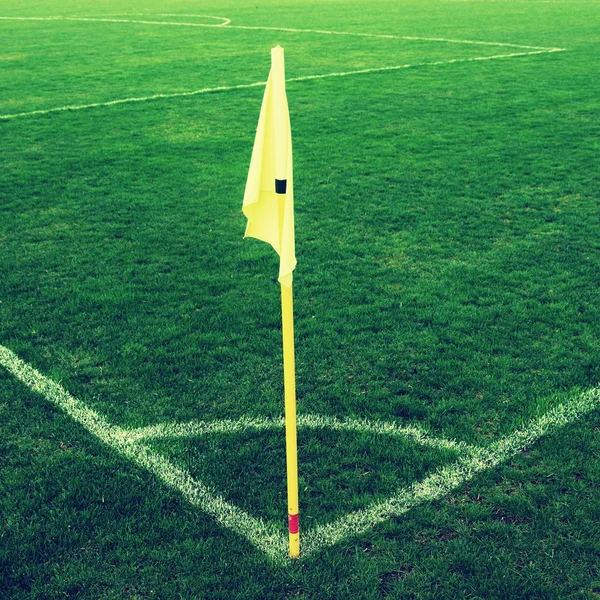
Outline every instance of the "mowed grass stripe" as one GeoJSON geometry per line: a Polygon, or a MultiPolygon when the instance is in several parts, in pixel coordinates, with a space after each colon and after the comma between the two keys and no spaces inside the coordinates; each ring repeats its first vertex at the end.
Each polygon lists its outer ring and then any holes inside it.
{"type": "MultiPolygon", "coordinates": [[[[265,80],[252,83],[213,87],[184,92],[154,94],[149,96],[123,98],[109,101],[84,104],[80,105],[69,105],[10,114],[0,115],[0,120],[9,120],[19,118],[45,115],[54,113],[67,112],[87,109],[113,106],[122,104],[187,97],[203,94],[238,90],[267,85],[265,80]]],[[[344,77],[348,76],[393,71],[404,69],[479,61],[483,61],[507,58],[511,58],[566,51],[563,47],[549,49],[485,56],[465,58],[458,58],[446,60],[389,66],[337,72],[296,77],[287,79],[287,83],[307,81],[335,77],[344,77]]]]}
{"type": "MultiPolygon", "coordinates": [[[[324,547],[331,546],[349,537],[363,533],[377,524],[404,513],[422,503],[439,499],[480,473],[498,465],[544,436],[568,424],[576,421],[600,405],[600,388],[597,387],[575,396],[551,409],[521,428],[493,443],[487,448],[473,449],[450,466],[439,469],[425,479],[399,491],[389,499],[351,513],[329,524],[316,527],[303,533],[302,556],[306,558],[324,547]]],[[[21,360],[9,349],[0,345],[0,364],[34,392],[38,393],[63,410],[95,436],[135,464],[148,470],[155,475],[167,486],[180,491],[189,502],[211,515],[222,525],[245,537],[275,562],[282,563],[287,555],[285,540],[280,530],[272,524],[253,517],[237,507],[227,502],[184,470],[177,467],[139,442],[139,438],[122,428],[111,425],[101,416],[65,391],[60,385],[44,376],[21,360]]],[[[331,419],[333,425],[342,422],[331,419]]]]}

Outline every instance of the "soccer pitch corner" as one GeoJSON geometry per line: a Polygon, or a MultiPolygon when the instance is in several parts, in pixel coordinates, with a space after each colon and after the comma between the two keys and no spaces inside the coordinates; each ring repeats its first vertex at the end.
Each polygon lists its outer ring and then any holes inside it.
{"type": "MultiPolygon", "coordinates": [[[[549,410],[486,447],[479,447],[431,435],[423,429],[386,422],[361,419],[342,419],[317,415],[300,415],[298,421],[299,429],[326,430],[402,438],[415,445],[453,452],[456,457],[453,461],[433,470],[421,479],[400,487],[385,499],[375,501],[357,510],[353,510],[327,523],[322,523],[303,530],[301,556],[306,559],[324,548],[365,532],[378,524],[403,514],[420,504],[440,499],[482,472],[497,466],[546,435],[576,421],[600,406],[600,386],[572,395],[549,410]]],[[[136,465],[149,471],[165,485],[177,491],[190,503],[208,514],[220,524],[243,537],[275,563],[284,564],[287,559],[287,536],[283,525],[251,514],[225,499],[223,495],[183,468],[153,449],[150,443],[154,440],[196,438],[215,433],[236,434],[283,429],[283,419],[247,418],[236,420],[159,424],[143,428],[127,429],[113,425],[104,417],[67,392],[64,388],[23,361],[12,350],[0,345],[0,364],[25,386],[65,412],[113,450],[136,465]]]]}

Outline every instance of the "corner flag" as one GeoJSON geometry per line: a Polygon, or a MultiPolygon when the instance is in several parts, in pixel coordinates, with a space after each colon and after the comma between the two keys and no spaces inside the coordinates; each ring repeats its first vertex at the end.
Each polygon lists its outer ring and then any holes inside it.
{"type": "Polygon", "coordinates": [[[245,237],[254,237],[270,244],[280,256],[279,279],[281,286],[284,377],[287,480],[288,502],[289,551],[291,557],[297,558],[300,552],[299,527],[297,444],[295,373],[292,285],[292,273],[296,265],[294,230],[293,185],[291,132],[285,86],[284,51],[278,46],[271,50],[271,67],[262,103],[246,186],[242,210],[248,220],[245,237]]]}
{"type": "Polygon", "coordinates": [[[270,244],[280,256],[279,280],[282,285],[291,286],[292,280],[292,272],[296,265],[294,237],[293,181],[292,162],[291,131],[285,87],[284,52],[279,46],[271,50],[272,64],[263,99],[243,202],[243,212],[248,220],[245,236],[257,238],[270,244]]]}

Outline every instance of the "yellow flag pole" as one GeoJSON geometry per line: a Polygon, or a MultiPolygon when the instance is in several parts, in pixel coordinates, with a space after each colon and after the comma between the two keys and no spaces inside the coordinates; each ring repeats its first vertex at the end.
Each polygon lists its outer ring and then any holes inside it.
{"type": "Polygon", "coordinates": [[[280,269],[279,280],[281,284],[286,442],[289,542],[290,557],[296,558],[300,555],[299,532],[298,474],[295,375],[292,282],[292,273],[296,264],[294,245],[294,231],[291,134],[285,84],[284,50],[278,46],[271,50],[272,65],[263,99],[244,197],[243,210],[248,220],[245,236],[255,237],[269,243],[280,254],[280,269]]]}
{"type": "Polygon", "coordinates": [[[298,558],[300,553],[299,530],[298,472],[297,446],[296,407],[295,372],[292,285],[281,284],[282,310],[283,353],[284,365],[284,382],[286,446],[289,539],[289,553],[292,558],[298,558]]]}

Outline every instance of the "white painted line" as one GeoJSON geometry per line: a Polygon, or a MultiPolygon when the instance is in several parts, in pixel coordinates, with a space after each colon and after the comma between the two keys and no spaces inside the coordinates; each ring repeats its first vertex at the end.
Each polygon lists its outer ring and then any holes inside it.
{"type": "MultiPolygon", "coordinates": [[[[160,21],[136,19],[122,19],[101,17],[70,17],[62,16],[40,17],[16,17],[0,16],[0,20],[35,21],[59,21],[82,22],[120,23],[131,23],[149,25],[176,26],[187,27],[208,27],[212,28],[219,27],[227,27],[226,23],[213,24],[203,23],[176,22],[170,21],[160,21]]],[[[217,17],[224,19],[228,22],[231,21],[222,17],[217,17]]]]}
{"type": "Polygon", "coordinates": [[[465,443],[434,436],[421,427],[378,421],[369,421],[365,419],[339,419],[329,416],[308,414],[298,416],[298,428],[302,427],[314,429],[328,429],[338,431],[344,431],[366,433],[396,437],[403,437],[415,443],[443,450],[448,450],[465,453],[477,450],[465,443]]]}
{"type": "Polygon", "coordinates": [[[193,421],[182,423],[159,424],[146,427],[127,430],[131,440],[144,440],[166,438],[188,438],[197,437],[214,433],[240,433],[248,430],[261,431],[281,428],[284,424],[283,418],[275,420],[257,417],[246,417],[236,421],[230,420],[222,420],[213,422],[193,421]]]}
{"type": "MultiPolygon", "coordinates": [[[[267,85],[265,81],[260,81],[252,83],[201,89],[185,92],[163,93],[140,97],[133,97],[79,105],[68,105],[18,113],[0,115],[0,120],[9,120],[18,118],[102,107],[106,107],[123,104],[193,96],[208,93],[229,91],[267,85]]],[[[483,61],[526,56],[566,51],[561,48],[554,48],[546,50],[542,50],[467,58],[453,59],[438,61],[370,68],[350,71],[311,75],[286,79],[286,83],[306,81],[334,77],[341,77],[398,70],[404,69],[462,63],[464,62],[483,61]]]]}
{"type": "Polygon", "coordinates": [[[287,79],[286,82],[303,81],[333,77],[339,77],[362,74],[392,71],[403,69],[427,66],[437,66],[449,64],[478,61],[483,61],[526,56],[549,53],[565,51],[564,49],[558,48],[541,50],[526,52],[503,54],[488,56],[465,58],[461,58],[430,62],[383,67],[372,68],[343,72],[337,72],[320,75],[312,75],[287,79]]]}
{"type": "Polygon", "coordinates": [[[226,501],[219,495],[189,474],[143,444],[131,438],[128,432],[121,428],[110,424],[106,419],[77,399],[72,396],[59,385],[25,363],[6,347],[0,345],[0,364],[30,389],[39,394],[61,409],[95,436],[118,453],[138,466],[148,470],[167,486],[178,491],[192,504],[210,515],[223,526],[241,535],[274,560],[280,560],[286,556],[286,541],[284,535],[284,528],[251,516],[244,511],[226,501]]]}
{"type": "MultiPolygon", "coordinates": [[[[334,417],[310,414],[298,416],[297,421],[298,428],[317,429],[327,429],[337,431],[355,432],[406,438],[414,443],[439,449],[454,451],[462,454],[472,452],[478,452],[476,448],[465,443],[434,436],[423,428],[415,426],[404,426],[389,422],[379,421],[369,421],[365,419],[338,419],[334,417]]],[[[239,433],[249,430],[260,431],[278,429],[283,430],[285,423],[283,418],[271,419],[256,417],[244,417],[238,420],[224,420],[211,422],[193,421],[182,423],[159,424],[127,431],[131,440],[144,440],[162,438],[186,438],[197,437],[213,433],[239,433]]]]}
{"type": "Polygon", "coordinates": [[[278,31],[296,33],[305,33],[346,36],[351,36],[414,41],[423,41],[440,42],[456,44],[464,44],[493,46],[510,47],[524,49],[549,50],[551,47],[546,47],[526,45],[512,43],[483,41],[433,37],[404,36],[391,34],[381,34],[327,30],[286,28],[278,27],[252,26],[231,25],[226,27],[229,29],[259,30],[278,31]]]}
{"type": "Polygon", "coordinates": [[[214,25],[217,27],[222,27],[228,25],[232,20],[224,17],[212,16],[208,15],[188,14],[159,14],[156,16],[171,17],[182,17],[199,18],[203,18],[218,19],[224,22],[214,25]]]}
{"type": "Polygon", "coordinates": [[[75,17],[59,16],[37,17],[19,17],[1,16],[0,19],[7,20],[56,21],[60,20],[75,21],[121,23],[131,23],[169,26],[168,25],[199,27],[221,27],[225,29],[253,30],[264,31],[278,31],[292,33],[298,33],[343,36],[351,36],[412,41],[427,41],[457,44],[464,44],[509,47],[536,50],[549,50],[549,47],[536,46],[502,42],[496,42],[435,37],[402,36],[391,34],[382,34],[313,29],[307,29],[261,26],[228,25],[232,21],[224,17],[209,17],[205,15],[190,15],[164,14],[160,16],[197,17],[204,16],[208,18],[224,19],[225,22],[217,25],[207,24],[131,19],[119,19],[103,17],[75,17]]]}
{"type": "Polygon", "coordinates": [[[60,112],[74,111],[92,108],[113,106],[115,105],[163,99],[177,98],[209,93],[256,87],[266,85],[266,81],[253,82],[255,83],[227,86],[222,86],[211,88],[205,88],[188,92],[166,93],[155,94],[150,96],[125,98],[102,102],[92,103],[80,105],[69,105],[47,109],[43,109],[19,113],[0,115],[0,120],[4,120],[30,116],[43,115],[60,112]]]}
{"type": "MultiPolygon", "coordinates": [[[[112,425],[103,417],[66,392],[60,385],[45,377],[17,357],[12,351],[0,345],[0,364],[33,391],[40,394],[65,412],[103,442],[135,464],[148,470],[166,485],[181,492],[188,501],[211,515],[217,522],[243,536],[275,562],[284,563],[287,557],[287,540],[282,528],[253,517],[225,500],[198,480],[140,442],[140,432],[145,432],[145,437],[180,432],[178,426],[131,431],[112,425]]],[[[402,488],[390,498],[349,514],[331,523],[306,529],[303,536],[302,557],[309,557],[324,547],[331,546],[344,539],[365,532],[377,524],[404,513],[422,503],[436,500],[446,495],[479,473],[498,465],[538,440],[600,407],[600,386],[572,397],[505,437],[493,443],[487,448],[473,448],[452,464],[437,470],[431,475],[407,488],[402,488]]],[[[396,428],[399,434],[404,428],[382,423],[369,424],[365,421],[312,416],[304,420],[305,426],[326,427],[363,427],[369,425],[375,433],[379,429],[396,428]]],[[[222,421],[215,424],[203,424],[202,432],[268,427],[280,422],[249,418],[236,421],[222,421]]]]}
{"type": "Polygon", "coordinates": [[[586,414],[600,407],[600,388],[595,388],[573,398],[553,408],[540,417],[531,421],[523,427],[494,443],[488,448],[481,448],[477,453],[462,457],[451,465],[437,470],[425,479],[399,491],[390,498],[382,502],[375,503],[364,509],[353,512],[329,524],[318,526],[309,532],[305,532],[302,556],[307,557],[324,547],[331,546],[342,540],[369,530],[377,524],[403,514],[421,503],[434,501],[443,497],[481,472],[497,466],[523,449],[531,445],[543,436],[549,434],[566,425],[575,422],[586,414]]]}

